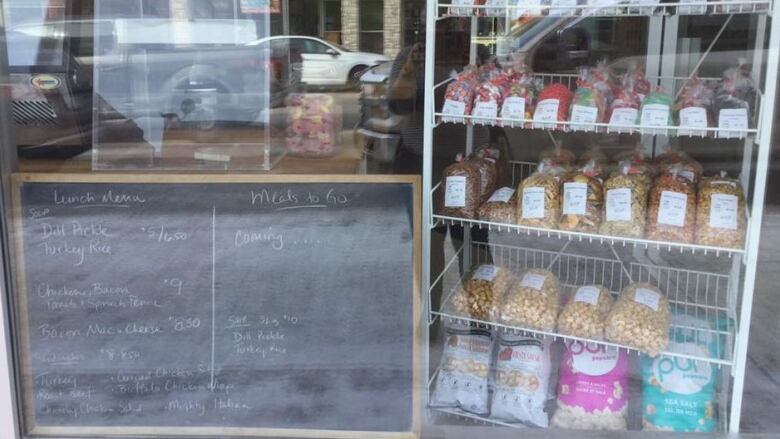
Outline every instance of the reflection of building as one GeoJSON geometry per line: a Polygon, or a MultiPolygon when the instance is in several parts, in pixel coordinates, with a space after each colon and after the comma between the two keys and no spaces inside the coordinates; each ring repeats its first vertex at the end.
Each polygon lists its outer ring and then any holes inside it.
{"type": "Polygon", "coordinates": [[[421,13],[425,6],[424,0],[162,0],[155,3],[167,3],[164,9],[169,10],[171,16],[179,18],[191,17],[198,18],[227,18],[266,13],[271,15],[272,35],[284,34],[316,36],[353,50],[383,53],[392,57],[404,46],[412,43],[415,29],[422,26],[421,13]]]}

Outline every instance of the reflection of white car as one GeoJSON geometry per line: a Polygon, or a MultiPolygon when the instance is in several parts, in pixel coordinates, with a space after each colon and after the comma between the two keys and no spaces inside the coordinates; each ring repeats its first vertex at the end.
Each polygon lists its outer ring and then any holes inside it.
{"type": "Polygon", "coordinates": [[[353,52],[317,38],[304,36],[273,36],[254,41],[248,44],[254,46],[270,46],[272,53],[288,53],[293,60],[300,56],[302,60],[302,67],[301,80],[304,84],[320,86],[331,85],[343,85],[357,82],[357,76],[368,68],[389,60],[387,57],[375,53],[353,52]]]}

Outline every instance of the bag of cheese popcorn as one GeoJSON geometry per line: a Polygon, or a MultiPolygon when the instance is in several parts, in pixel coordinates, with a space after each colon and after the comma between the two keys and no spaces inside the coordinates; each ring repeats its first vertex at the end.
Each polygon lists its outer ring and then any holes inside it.
{"type": "Polygon", "coordinates": [[[488,330],[469,327],[465,325],[453,325],[445,329],[445,344],[440,366],[430,404],[432,407],[451,408],[457,408],[480,415],[488,415],[489,393],[488,379],[493,351],[493,334],[488,330]]]}

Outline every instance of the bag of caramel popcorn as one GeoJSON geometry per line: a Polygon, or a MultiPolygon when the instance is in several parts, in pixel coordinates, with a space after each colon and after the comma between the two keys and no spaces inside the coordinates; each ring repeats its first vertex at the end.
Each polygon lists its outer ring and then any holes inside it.
{"type": "Polygon", "coordinates": [[[494,392],[492,400],[491,418],[510,423],[520,422],[537,427],[548,427],[549,418],[545,410],[551,367],[551,342],[549,338],[543,340],[507,334],[502,334],[498,340],[498,353],[495,363],[494,392]]]}

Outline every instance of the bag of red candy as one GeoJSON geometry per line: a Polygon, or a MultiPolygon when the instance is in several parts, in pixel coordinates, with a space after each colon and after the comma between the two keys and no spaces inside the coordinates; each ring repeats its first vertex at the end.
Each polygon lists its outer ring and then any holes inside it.
{"type": "Polygon", "coordinates": [[[605,119],[605,115],[607,108],[607,98],[602,90],[608,89],[609,85],[605,77],[601,77],[601,72],[592,72],[587,68],[581,70],[578,82],[578,87],[574,95],[569,119],[571,123],[570,128],[571,131],[596,131],[595,123],[602,123],[605,119]]]}
{"type": "Polygon", "coordinates": [[[711,125],[711,118],[709,111],[712,101],[712,91],[706,84],[694,76],[683,88],[680,92],[674,110],[677,118],[677,122],[680,127],[678,131],[678,135],[685,136],[705,136],[707,133],[706,129],[711,125]]]}
{"type": "Polygon", "coordinates": [[[637,95],[639,100],[642,101],[651,91],[651,83],[646,79],[644,70],[633,61],[624,77],[623,86],[637,95]]]}
{"type": "Polygon", "coordinates": [[[533,127],[539,129],[563,129],[563,125],[554,124],[555,121],[564,122],[568,119],[570,107],[572,99],[572,94],[568,87],[560,83],[556,83],[546,86],[539,94],[533,117],[534,122],[533,127]]]}
{"type": "Polygon", "coordinates": [[[467,66],[448,86],[445,92],[445,101],[441,112],[448,116],[441,117],[442,122],[464,123],[464,116],[472,114],[474,95],[475,90],[478,84],[478,70],[473,66],[467,66]]]}
{"type": "Polygon", "coordinates": [[[756,97],[755,85],[751,78],[744,59],[740,59],[737,67],[728,69],[724,72],[722,85],[717,89],[713,103],[713,113],[720,130],[718,134],[718,138],[740,138],[745,136],[744,130],[748,129],[751,119],[751,108],[754,108],[756,97]]]}

